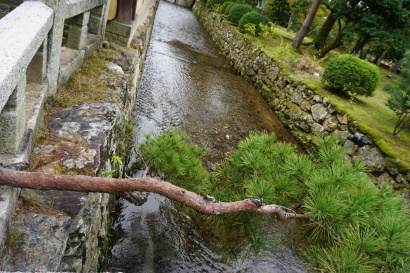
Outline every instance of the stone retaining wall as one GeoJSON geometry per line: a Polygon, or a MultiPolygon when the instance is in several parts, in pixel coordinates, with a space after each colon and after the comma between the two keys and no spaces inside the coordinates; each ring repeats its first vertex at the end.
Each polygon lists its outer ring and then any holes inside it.
{"type": "Polygon", "coordinates": [[[276,62],[266,53],[247,39],[238,31],[227,23],[225,17],[220,17],[206,9],[200,1],[196,1],[193,10],[202,24],[208,31],[216,43],[226,55],[236,70],[243,76],[250,78],[261,94],[271,107],[278,115],[291,132],[309,152],[311,140],[314,135],[323,135],[332,134],[338,137],[341,145],[346,147],[351,160],[361,159],[370,169],[376,184],[388,184],[392,186],[409,200],[410,176],[410,170],[402,170],[394,163],[395,159],[387,158],[378,147],[369,145],[361,146],[356,145],[350,139],[358,130],[356,122],[349,119],[347,115],[338,113],[336,109],[328,99],[319,95],[299,81],[293,79],[284,73],[276,62]]]}
{"type": "MultiPolygon", "coordinates": [[[[110,161],[115,156],[123,157],[126,153],[125,132],[125,124],[131,115],[135,105],[136,96],[146,51],[148,46],[158,0],[154,0],[156,5],[151,5],[145,21],[141,22],[132,37],[131,49],[105,42],[103,46],[118,52],[121,56],[106,62],[107,70],[98,78],[107,84],[114,94],[116,103],[103,102],[82,104],[49,113],[46,118],[46,123],[54,140],[59,140],[55,144],[36,147],[32,154],[31,170],[47,173],[78,174],[94,176],[109,173],[114,170],[122,174],[123,166],[110,161]]],[[[21,271],[44,271],[97,272],[102,270],[101,265],[108,246],[113,200],[113,195],[98,193],[84,193],[64,191],[34,191],[23,189],[21,195],[26,198],[35,195],[38,202],[46,206],[51,213],[31,212],[16,212],[8,237],[14,241],[5,247],[0,262],[0,270],[12,272],[21,271]]]]}

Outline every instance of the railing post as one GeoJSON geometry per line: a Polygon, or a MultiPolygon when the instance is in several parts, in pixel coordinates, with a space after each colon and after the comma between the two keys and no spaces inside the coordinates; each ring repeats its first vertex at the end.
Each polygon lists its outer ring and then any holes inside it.
{"type": "Polygon", "coordinates": [[[46,38],[43,43],[40,47],[27,68],[27,72],[26,73],[28,82],[32,82],[40,84],[44,84],[45,80],[47,76],[47,58],[48,54],[47,49],[47,38],[46,38]]]}
{"type": "Polygon", "coordinates": [[[89,32],[96,35],[101,35],[103,31],[103,28],[105,23],[103,20],[105,17],[106,9],[106,5],[102,5],[91,9],[90,17],[89,22],[88,28],[89,26],[89,32]]]}
{"type": "Polygon", "coordinates": [[[20,77],[20,81],[17,85],[9,99],[0,114],[0,143],[3,143],[0,146],[0,153],[13,154],[17,153],[23,136],[25,131],[26,117],[25,111],[26,107],[25,93],[26,85],[26,76],[24,72],[20,77]]]}
{"type": "Polygon", "coordinates": [[[75,49],[79,49],[83,48],[86,44],[87,35],[88,31],[88,26],[90,15],[90,11],[85,12],[71,18],[70,19],[70,24],[68,36],[67,41],[67,47],[69,47],[75,49]]]}

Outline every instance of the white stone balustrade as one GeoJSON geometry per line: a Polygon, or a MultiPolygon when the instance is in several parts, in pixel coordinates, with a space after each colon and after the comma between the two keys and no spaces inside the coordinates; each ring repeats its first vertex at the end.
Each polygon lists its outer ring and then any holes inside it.
{"type": "MultiPolygon", "coordinates": [[[[47,97],[56,93],[58,89],[94,50],[100,46],[104,36],[107,19],[107,6],[108,0],[44,0],[34,1],[8,0],[17,7],[0,20],[0,166],[24,170],[28,167],[30,155],[37,129],[42,119],[44,103],[47,97]],[[75,43],[62,46],[64,28],[67,24],[72,30],[68,35],[75,43]],[[74,26],[69,25],[73,22],[74,26]]],[[[2,250],[14,211],[19,190],[15,188],[0,186],[0,250],[2,250]]]]}
{"type": "MultiPolygon", "coordinates": [[[[73,72],[80,67],[83,61],[95,50],[100,46],[105,32],[108,0],[43,0],[24,2],[0,20],[0,157],[0,163],[2,165],[1,154],[18,154],[20,147],[28,127],[27,122],[33,116],[27,111],[26,98],[29,92],[43,92],[37,107],[41,106],[47,96],[54,94],[61,85],[65,83],[73,72]],[[62,46],[64,25],[69,27],[66,46],[62,46]]],[[[32,134],[36,133],[33,125],[31,129],[32,134]]],[[[30,146],[25,148],[30,151],[30,146]]],[[[37,111],[41,116],[41,110],[37,111]]]]}
{"type": "Polygon", "coordinates": [[[53,23],[53,10],[43,3],[29,1],[22,4],[10,13],[0,20],[0,126],[0,153],[8,153],[13,154],[17,153],[19,146],[24,134],[26,121],[25,112],[25,104],[26,78],[42,83],[45,76],[45,65],[47,62],[46,46],[41,46],[47,44],[47,37],[53,23]],[[32,70],[33,62],[42,64],[40,70],[32,70]],[[43,50],[38,50],[42,47],[43,50]],[[27,71],[29,75],[26,76],[27,71]]]}

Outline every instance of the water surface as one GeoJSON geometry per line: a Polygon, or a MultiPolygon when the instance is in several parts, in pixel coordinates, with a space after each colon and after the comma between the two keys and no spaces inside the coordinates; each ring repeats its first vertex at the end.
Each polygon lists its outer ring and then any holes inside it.
{"type": "MultiPolygon", "coordinates": [[[[184,130],[197,143],[206,145],[212,150],[206,162],[210,167],[221,160],[236,147],[237,142],[245,137],[252,131],[262,131],[275,132],[280,140],[296,143],[286,130],[254,87],[248,82],[237,75],[190,10],[162,0],[158,8],[138,94],[135,116],[137,121],[136,130],[136,142],[141,140],[143,134],[148,132],[157,134],[172,127],[184,130]]],[[[305,272],[301,258],[296,257],[292,242],[283,243],[287,236],[298,236],[299,228],[295,221],[279,222],[271,216],[263,216],[265,233],[270,247],[258,252],[251,251],[251,243],[241,242],[241,252],[229,253],[229,249],[236,246],[224,245],[203,226],[175,208],[171,201],[156,194],[150,194],[147,202],[139,208],[120,199],[119,215],[113,226],[114,235],[109,257],[109,271],[140,272],[305,272]]]]}

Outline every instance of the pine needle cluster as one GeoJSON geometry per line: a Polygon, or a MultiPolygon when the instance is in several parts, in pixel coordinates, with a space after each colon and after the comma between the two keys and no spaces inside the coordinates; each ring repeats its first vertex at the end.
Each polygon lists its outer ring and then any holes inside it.
{"type": "Polygon", "coordinates": [[[312,175],[305,183],[308,188],[308,193],[304,200],[305,213],[313,216],[314,222],[309,225],[308,236],[311,247],[307,249],[308,256],[317,261],[316,268],[324,272],[410,272],[410,222],[408,216],[409,212],[404,203],[403,198],[397,196],[391,188],[383,187],[377,188],[365,173],[366,169],[360,162],[351,163],[343,158],[344,154],[342,149],[333,138],[315,138],[318,149],[315,158],[316,171],[312,175]]]}
{"type": "MultiPolygon", "coordinates": [[[[262,198],[266,204],[273,203],[289,207],[295,204],[302,204],[303,213],[310,215],[315,219],[306,225],[306,236],[309,244],[305,250],[306,255],[314,264],[315,269],[324,272],[410,272],[410,229],[409,212],[404,203],[403,198],[397,196],[391,188],[377,188],[366,174],[366,168],[359,162],[353,163],[345,159],[344,150],[333,137],[315,138],[317,150],[314,154],[308,155],[296,153],[296,148],[292,144],[277,142],[275,134],[261,133],[252,133],[238,144],[238,148],[213,173],[209,173],[204,167],[200,158],[206,152],[205,148],[192,144],[184,134],[178,131],[169,131],[156,138],[149,137],[140,148],[143,157],[153,169],[162,174],[167,180],[202,194],[209,194],[221,201],[233,201],[248,198],[262,198]]],[[[234,226],[256,244],[263,244],[263,237],[258,235],[258,216],[250,213],[242,213],[238,215],[217,216],[209,217],[213,227],[220,232],[232,230],[229,226],[234,226]]]]}
{"type": "Polygon", "coordinates": [[[211,181],[210,175],[203,165],[201,158],[208,151],[205,146],[200,147],[190,142],[188,137],[182,132],[178,130],[163,132],[158,138],[151,135],[145,135],[146,139],[139,147],[142,157],[148,165],[154,174],[164,177],[169,181],[177,185],[192,191],[202,191],[202,188],[211,181]]]}

